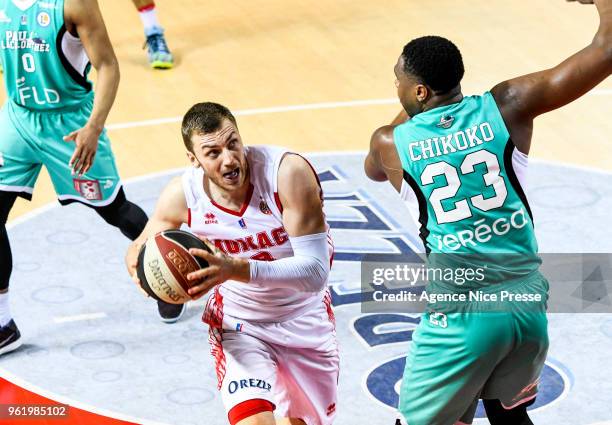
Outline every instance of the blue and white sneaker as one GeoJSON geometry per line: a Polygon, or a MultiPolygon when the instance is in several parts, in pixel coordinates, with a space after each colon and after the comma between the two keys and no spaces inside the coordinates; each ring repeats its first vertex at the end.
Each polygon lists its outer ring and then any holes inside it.
{"type": "Polygon", "coordinates": [[[13,319],[6,325],[0,328],[0,355],[10,352],[20,347],[22,343],[21,335],[13,319]]]}
{"type": "Polygon", "coordinates": [[[169,69],[173,67],[174,62],[173,57],[168,47],[163,34],[163,29],[158,27],[154,27],[145,32],[146,40],[145,45],[147,48],[148,58],[150,66],[155,69],[169,69]]]}

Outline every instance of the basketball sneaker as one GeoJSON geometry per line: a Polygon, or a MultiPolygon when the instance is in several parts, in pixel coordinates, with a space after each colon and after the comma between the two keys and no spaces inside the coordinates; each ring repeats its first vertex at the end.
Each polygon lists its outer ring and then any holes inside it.
{"type": "Polygon", "coordinates": [[[172,304],[157,300],[158,308],[158,312],[162,322],[167,323],[174,323],[178,321],[183,315],[186,309],[186,304],[172,304]]]}
{"type": "Polygon", "coordinates": [[[13,319],[6,325],[0,328],[0,355],[7,353],[16,349],[22,344],[21,335],[13,319]]]}
{"type": "Polygon", "coordinates": [[[163,34],[163,29],[158,27],[154,27],[145,33],[146,37],[145,45],[143,47],[147,47],[148,58],[150,66],[155,69],[169,69],[173,67],[173,57],[168,47],[163,34]]]}

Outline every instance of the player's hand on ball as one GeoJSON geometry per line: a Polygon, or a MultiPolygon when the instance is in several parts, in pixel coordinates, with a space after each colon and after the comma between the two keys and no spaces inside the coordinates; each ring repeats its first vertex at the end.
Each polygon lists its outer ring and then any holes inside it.
{"type": "Polygon", "coordinates": [[[125,257],[125,263],[129,274],[133,281],[140,287],[140,282],[137,276],[138,256],[140,249],[142,245],[137,243],[133,242],[129,247],[125,257]]]}
{"type": "Polygon", "coordinates": [[[102,131],[90,125],[86,125],[82,128],[74,131],[63,138],[64,141],[69,142],[75,142],[75,150],[69,162],[69,165],[72,169],[72,173],[81,176],[87,172],[92,167],[98,146],[98,140],[102,131]]]}
{"type": "Polygon", "coordinates": [[[214,255],[205,250],[194,248],[189,249],[190,254],[201,258],[208,262],[209,267],[188,274],[187,278],[192,281],[202,280],[196,285],[195,285],[188,290],[189,295],[195,300],[203,296],[211,289],[215,286],[231,279],[244,280],[240,277],[243,276],[245,267],[248,275],[248,261],[243,259],[231,257],[223,253],[207,241],[204,242],[214,251],[214,255]]]}

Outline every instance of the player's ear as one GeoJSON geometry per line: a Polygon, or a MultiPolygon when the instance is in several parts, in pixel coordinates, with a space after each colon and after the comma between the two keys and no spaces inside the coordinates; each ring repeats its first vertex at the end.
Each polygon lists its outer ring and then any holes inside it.
{"type": "Polygon", "coordinates": [[[423,103],[427,101],[429,97],[429,91],[428,87],[422,84],[417,84],[415,90],[416,98],[419,103],[423,103]]]}
{"type": "Polygon", "coordinates": [[[193,153],[189,151],[186,151],[186,155],[188,159],[194,168],[196,168],[200,167],[200,163],[199,162],[193,153]]]}

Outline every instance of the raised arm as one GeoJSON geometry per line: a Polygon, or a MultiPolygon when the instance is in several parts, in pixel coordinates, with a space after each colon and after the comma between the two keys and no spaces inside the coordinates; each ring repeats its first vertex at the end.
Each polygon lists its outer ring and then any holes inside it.
{"type": "Polygon", "coordinates": [[[579,0],[584,4],[595,4],[600,18],[599,29],[589,45],[553,68],[505,81],[495,86],[491,91],[502,114],[514,143],[521,152],[528,153],[530,146],[533,119],[539,115],[561,107],[573,101],[586,93],[610,75],[612,71],[612,0],[579,0]]]}
{"type": "Polygon", "coordinates": [[[126,266],[130,275],[134,278],[136,271],[138,255],[141,247],[149,237],[164,230],[177,229],[184,223],[188,222],[188,210],[182,186],[181,177],[176,177],[168,184],[159,197],[154,213],[150,218],[139,237],[130,244],[125,258],[126,266]]]}
{"type": "Polygon", "coordinates": [[[118,88],[120,76],[118,62],[114,52],[96,0],[66,0],[64,8],[65,19],[67,30],[74,35],[78,35],[90,61],[97,72],[96,92],[93,109],[85,127],[77,129],[65,137],[64,141],[73,141],[77,144],[75,152],[69,164],[80,174],[85,173],[92,166],[96,152],[98,139],[104,127],[107,118],[115,99],[118,88]]]}

